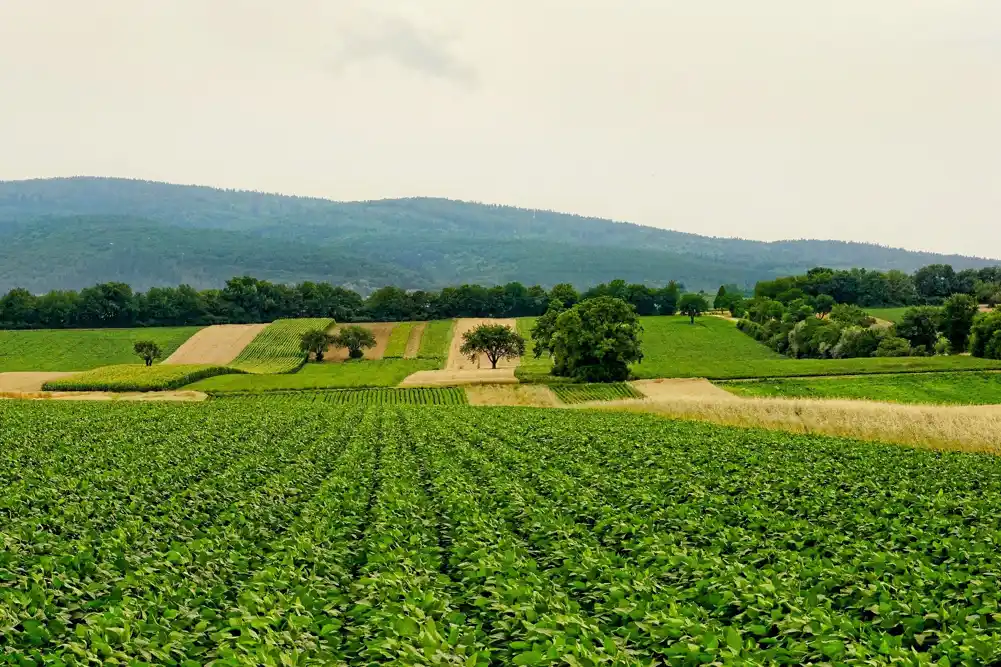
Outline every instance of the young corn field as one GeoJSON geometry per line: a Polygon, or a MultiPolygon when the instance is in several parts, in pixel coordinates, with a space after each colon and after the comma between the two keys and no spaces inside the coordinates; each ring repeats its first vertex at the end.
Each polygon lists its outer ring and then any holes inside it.
{"type": "Polygon", "coordinates": [[[554,384],[551,389],[563,403],[574,404],[595,401],[605,401],[640,398],[645,397],[641,392],[628,383],[609,383],[603,384],[595,383],[593,384],[554,384]]]}
{"type": "Polygon", "coordinates": [[[306,355],[300,348],[302,334],[315,329],[326,331],[333,323],[333,319],[319,318],[280,319],[269,325],[255,337],[230,365],[247,373],[264,374],[292,373],[302,367],[306,360],[306,355]]]}
{"type": "Polygon", "coordinates": [[[1001,654],[997,580],[1001,464],[996,457],[925,451],[840,439],[731,428],[633,414],[518,408],[329,405],[288,395],[281,406],[250,399],[185,405],[0,402],[0,658],[12,664],[435,665],[607,665],[996,664],[1001,654]]]}
{"type": "Polygon", "coordinates": [[[264,401],[268,407],[279,405],[298,405],[304,402],[334,405],[464,405],[468,403],[465,390],[461,388],[450,388],[416,387],[418,388],[380,388],[353,390],[342,390],[303,392],[273,392],[269,394],[216,394],[216,400],[241,400],[264,401]]]}

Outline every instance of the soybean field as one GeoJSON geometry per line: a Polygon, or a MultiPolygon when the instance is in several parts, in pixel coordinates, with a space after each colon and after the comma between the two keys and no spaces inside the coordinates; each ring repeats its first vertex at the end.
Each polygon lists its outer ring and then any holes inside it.
{"type": "Polygon", "coordinates": [[[594,401],[604,401],[643,398],[644,394],[628,383],[612,383],[602,384],[595,383],[591,384],[553,384],[551,389],[563,403],[572,404],[594,401]]]}
{"type": "Polygon", "coordinates": [[[299,405],[303,402],[323,403],[333,405],[349,404],[370,405],[466,405],[468,402],[465,390],[457,387],[414,387],[412,388],[380,388],[349,390],[271,392],[266,394],[217,394],[216,399],[266,401],[266,407],[271,408],[277,405],[299,405]]]}
{"type": "Polygon", "coordinates": [[[0,402],[0,658],[14,664],[506,665],[871,664],[992,664],[1001,659],[1001,617],[998,606],[1001,464],[995,457],[924,451],[871,443],[662,420],[648,415],[514,408],[336,405],[290,401],[277,410],[255,400],[224,400],[195,405],[0,402]]]}

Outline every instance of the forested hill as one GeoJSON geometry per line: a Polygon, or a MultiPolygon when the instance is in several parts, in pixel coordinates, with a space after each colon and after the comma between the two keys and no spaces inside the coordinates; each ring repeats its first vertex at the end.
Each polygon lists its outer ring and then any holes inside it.
{"type": "Polygon", "coordinates": [[[123,281],[138,289],[187,283],[197,288],[220,287],[230,276],[248,274],[274,281],[322,280],[366,291],[388,284],[411,288],[433,288],[464,283],[501,284],[511,281],[549,286],[562,281],[585,287],[616,278],[656,286],[676,279],[691,289],[714,289],[726,282],[749,288],[758,280],[799,273],[812,267],[894,269],[910,272],[931,263],[950,263],[957,269],[987,266],[997,261],[905,251],[866,244],[807,240],[770,243],[709,237],[573,215],[436,199],[406,199],[351,203],[131,180],[81,177],[0,183],[0,292],[19,285],[34,292],[81,287],[105,281],[123,281]]]}

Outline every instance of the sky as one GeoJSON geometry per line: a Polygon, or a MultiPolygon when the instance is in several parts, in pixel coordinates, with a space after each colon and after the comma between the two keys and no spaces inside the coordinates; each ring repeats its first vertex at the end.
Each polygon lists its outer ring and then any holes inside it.
{"type": "Polygon", "coordinates": [[[348,200],[432,196],[571,212],[709,235],[758,239],[829,238],[1001,258],[1001,3],[996,0],[505,0],[1,0],[0,5],[0,180],[75,175],[119,176],[348,200]]]}

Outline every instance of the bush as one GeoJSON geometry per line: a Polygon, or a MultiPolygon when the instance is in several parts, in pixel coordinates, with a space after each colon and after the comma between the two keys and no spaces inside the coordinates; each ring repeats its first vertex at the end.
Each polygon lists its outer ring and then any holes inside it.
{"type": "Polygon", "coordinates": [[[910,356],[912,351],[910,344],[906,339],[893,336],[889,336],[882,339],[877,348],[875,356],[880,357],[903,357],[910,356]]]}
{"type": "Polygon", "coordinates": [[[848,304],[837,304],[832,309],[829,316],[830,320],[834,321],[844,326],[856,326],[867,327],[871,326],[875,323],[875,319],[871,317],[861,308],[857,306],[848,304]]]}
{"type": "Polygon", "coordinates": [[[737,322],[737,329],[758,341],[763,341],[766,337],[766,333],[764,327],[759,324],[746,319],[742,319],[737,322]]]}
{"type": "Polygon", "coordinates": [[[883,338],[878,331],[871,328],[858,326],[849,326],[842,329],[840,336],[830,355],[834,358],[857,358],[874,356],[883,338]]]}

